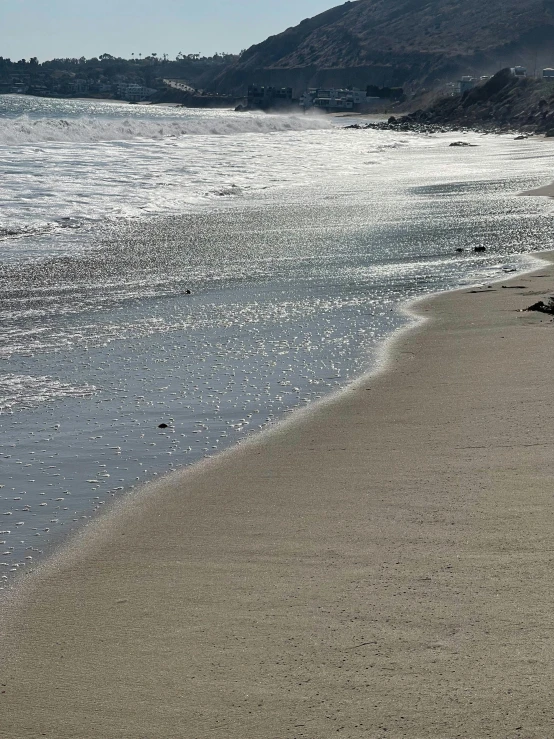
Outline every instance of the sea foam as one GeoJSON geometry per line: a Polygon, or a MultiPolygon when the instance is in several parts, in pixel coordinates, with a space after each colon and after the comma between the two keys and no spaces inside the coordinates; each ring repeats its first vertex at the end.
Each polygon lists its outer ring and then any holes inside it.
{"type": "Polygon", "coordinates": [[[14,118],[3,119],[0,131],[0,145],[10,145],[35,144],[43,142],[59,142],[92,143],[96,142],[141,139],[151,139],[158,140],[166,138],[199,135],[229,135],[326,129],[332,126],[330,119],[324,117],[296,115],[277,115],[242,113],[233,114],[229,114],[212,118],[204,117],[176,119],[121,118],[93,117],[61,118],[49,117],[35,118],[24,115],[14,118]]]}

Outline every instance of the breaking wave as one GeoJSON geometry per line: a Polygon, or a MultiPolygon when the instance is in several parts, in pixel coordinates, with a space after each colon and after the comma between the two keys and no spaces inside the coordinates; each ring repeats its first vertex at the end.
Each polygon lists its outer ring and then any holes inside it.
{"type": "Polygon", "coordinates": [[[221,198],[222,197],[239,197],[243,194],[243,190],[235,184],[232,184],[229,186],[222,187],[205,193],[205,197],[213,197],[213,196],[221,198]]]}
{"type": "Polygon", "coordinates": [[[33,118],[26,116],[4,119],[0,128],[0,145],[17,145],[30,143],[63,142],[88,143],[141,139],[157,140],[195,135],[234,135],[244,133],[271,133],[308,130],[327,129],[333,126],[328,118],[299,115],[277,115],[238,113],[213,118],[195,117],[163,119],[131,118],[95,118],[89,117],[67,118],[33,118]]]}
{"type": "Polygon", "coordinates": [[[44,222],[24,224],[7,224],[0,221],[0,241],[38,236],[58,232],[64,229],[71,229],[75,230],[81,228],[82,223],[70,217],[62,217],[49,222],[44,222]]]}

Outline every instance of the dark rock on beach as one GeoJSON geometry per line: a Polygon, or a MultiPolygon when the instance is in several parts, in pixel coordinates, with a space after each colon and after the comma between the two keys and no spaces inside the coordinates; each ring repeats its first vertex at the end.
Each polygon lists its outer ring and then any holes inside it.
{"type": "Polygon", "coordinates": [[[548,303],[541,300],[528,307],[526,310],[529,311],[535,311],[548,314],[550,315],[554,315],[554,297],[550,297],[548,303]]]}

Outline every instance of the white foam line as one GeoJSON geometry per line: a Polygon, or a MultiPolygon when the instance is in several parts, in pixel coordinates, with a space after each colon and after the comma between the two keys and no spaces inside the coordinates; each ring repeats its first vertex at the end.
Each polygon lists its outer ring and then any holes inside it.
{"type": "Polygon", "coordinates": [[[336,128],[330,121],[323,118],[305,117],[301,114],[275,115],[239,113],[210,120],[203,118],[167,118],[163,119],[133,118],[95,118],[84,116],[76,118],[34,118],[24,115],[14,118],[4,119],[0,136],[0,146],[16,146],[29,144],[92,143],[127,141],[143,142],[190,136],[290,133],[315,130],[336,128]]]}

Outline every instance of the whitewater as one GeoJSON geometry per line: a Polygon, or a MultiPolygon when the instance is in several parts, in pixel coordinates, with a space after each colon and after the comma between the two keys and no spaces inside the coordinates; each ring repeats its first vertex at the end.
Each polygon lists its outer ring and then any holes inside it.
{"type": "Polygon", "coordinates": [[[461,134],[426,135],[345,128],[353,120],[295,114],[285,116],[0,95],[0,576],[5,586],[102,511],[107,504],[161,474],[223,450],[300,408],[341,388],[374,366],[383,342],[409,320],[398,308],[409,300],[430,292],[491,281],[532,264],[532,252],[551,247],[551,201],[518,197],[519,192],[544,183],[552,155],[540,140],[515,141],[511,136],[462,135],[473,147],[449,147],[461,134]]]}

